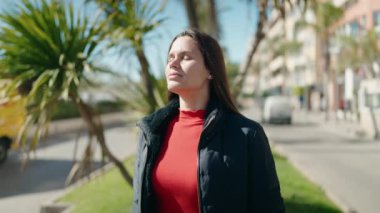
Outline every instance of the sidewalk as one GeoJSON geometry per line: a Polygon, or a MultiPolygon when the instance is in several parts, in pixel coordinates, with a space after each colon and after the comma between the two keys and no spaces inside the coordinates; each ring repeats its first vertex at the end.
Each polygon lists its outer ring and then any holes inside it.
{"type": "MultiPolygon", "coordinates": [[[[46,143],[42,143],[40,147],[34,152],[29,161],[25,171],[20,171],[20,153],[13,152],[7,162],[0,169],[0,178],[2,181],[2,190],[0,197],[0,212],[25,213],[34,213],[40,212],[40,206],[60,196],[66,192],[65,179],[73,163],[73,153],[76,148],[76,153],[83,153],[87,140],[87,134],[81,134],[78,144],[76,141],[76,135],[85,131],[86,127],[81,119],[76,118],[52,122],[46,143]]],[[[134,153],[136,149],[136,135],[135,122],[130,118],[126,118],[126,113],[114,113],[104,115],[101,117],[105,130],[105,136],[111,152],[119,159],[124,159],[134,153]]],[[[101,162],[101,148],[96,145],[94,155],[96,162],[101,162]]]]}
{"type": "Polygon", "coordinates": [[[373,139],[368,137],[358,121],[353,121],[341,119],[337,119],[332,114],[327,121],[326,116],[324,112],[316,112],[310,111],[308,112],[304,110],[296,110],[293,115],[303,117],[306,121],[318,124],[326,131],[348,139],[356,139],[364,141],[373,141],[373,139]]]}
{"type": "MultiPolygon", "coordinates": [[[[58,135],[62,135],[67,133],[78,132],[87,130],[87,128],[82,118],[78,117],[80,118],[74,118],[52,121],[49,128],[49,134],[48,138],[54,137],[58,135]]],[[[108,128],[118,126],[125,125],[127,120],[130,121],[130,125],[135,125],[134,118],[130,116],[128,117],[126,112],[116,112],[114,113],[109,113],[101,115],[101,120],[104,127],[104,128],[108,128]]]]}
{"type": "Polygon", "coordinates": [[[274,149],[288,158],[291,163],[307,177],[312,181],[320,185],[329,197],[347,213],[370,213],[377,212],[380,207],[379,201],[380,193],[380,170],[378,165],[380,161],[380,142],[372,139],[362,134],[362,129],[358,123],[347,121],[336,121],[334,120],[326,121],[323,113],[296,111],[294,114],[294,125],[281,127],[266,127],[274,149]]]}

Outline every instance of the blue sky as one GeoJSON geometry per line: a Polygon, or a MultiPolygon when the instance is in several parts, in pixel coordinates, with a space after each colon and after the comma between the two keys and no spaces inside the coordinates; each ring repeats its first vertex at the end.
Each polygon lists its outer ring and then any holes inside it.
{"type": "MultiPolygon", "coordinates": [[[[257,18],[257,11],[254,3],[247,5],[245,0],[224,1],[220,0],[216,0],[220,14],[220,22],[222,30],[222,38],[220,42],[223,47],[227,50],[227,55],[230,61],[238,63],[241,63],[248,48],[249,40],[255,31],[257,18]]],[[[167,6],[163,14],[163,16],[167,18],[156,34],[149,37],[151,37],[146,43],[146,51],[153,70],[156,73],[162,73],[168,47],[173,37],[177,34],[185,29],[188,25],[185,10],[181,0],[168,0],[167,6]]],[[[116,59],[108,56],[105,60],[107,64],[110,64],[112,68],[125,72],[129,72],[137,69],[138,66],[136,60],[130,57],[116,59]]],[[[16,2],[20,2],[20,0],[1,0],[0,11],[9,9],[9,7],[16,2]]],[[[83,5],[83,0],[72,0],[77,7],[83,5]]]]}
{"type": "MultiPolygon", "coordinates": [[[[227,49],[227,54],[230,61],[240,63],[242,61],[247,50],[250,37],[252,36],[256,29],[257,12],[255,4],[247,5],[245,0],[241,0],[227,1],[217,0],[218,7],[220,10],[220,22],[222,30],[222,34],[221,45],[227,49]]],[[[169,19],[162,25],[163,37],[159,42],[159,46],[161,51],[161,55],[165,58],[168,47],[173,37],[187,27],[188,23],[184,7],[182,4],[182,0],[170,0],[164,13],[164,15],[169,19]]]]}
{"type": "MultiPolygon", "coordinates": [[[[220,10],[220,20],[223,33],[221,41],[221,44],[228,49],[229,56],[232,61],[240,62],[245,53],[249,37],[253,34],[256,28],[256,9],[254,4],[247,5],[244,0],[226,1],[217,0],[218,6],[220,10]]],[[[181,2],[183,0],[170,0],[164,13],[168,18],[167,22],[164,24],[163,28],[167,29],[169,38],[165,38],[165,41],[164,45],[170,43],[172,37],[173,37],[178,33],[186,28],[188,24],[184,7],[181,2]]]]}
{"type": "MultiPolygon", "coordinates": [[[[247,5],[245,0],[241,0],[227,1],[217,0],[218,7],[220,10],[220,23],[222,30],[222,37],[220,43],[227,51],[227,56],[230,61],[238,63],[241,63],[248,48],[249,40],[255,31],[256,30],[257,14],[257,10],[254,3],[247,5]]],[[[150,36],[151,37],[145,44],[146,53],[152,69],[154,73],[163,73],[164,69],[164,65],[168,48],[173,37],[188,27],[186,12],[181,0],[168,0],[168,3],[163,13],[163,17],[167,20],[159,27],[157,35],[150,36]]],[[[118,60],[112,60],[111,66],[116,70],[119,70],[125,73],[131,73],[130,70],[135,70],[138,65],[136,59],[128,59],[122,58],[118,60]]]]}

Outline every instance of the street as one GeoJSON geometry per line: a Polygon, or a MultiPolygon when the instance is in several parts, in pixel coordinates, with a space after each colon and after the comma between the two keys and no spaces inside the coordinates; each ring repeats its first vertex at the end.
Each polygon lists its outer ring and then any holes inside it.
{"type": "MultiPolygon", "coordinates": [[[[370,140],[355,138],[351,135],[344,132],[339,125],[327,124],[320,123],[312,116],[303,112],[294,113],[294,121],[293,125],[264,125],[264,128],[272,144],[272,148],[284,155],[290,160],[292,164],[311,180],[321,186],[334,201],[344,207],[346,211],[365,213],[372,213],[377,212],[380,208],[379,197],[380,199],[380,169],[379,165],[380,159],[380,142],[375,142],[370,140]]],[[[249,117],[258,120],[260,112],[252,108],[248,113],[249,117]]]]}
{"type": "MultiPolygon", "coordinates": [[[[65,181],[73,164],[76,133],[65,134],[65,137],[58,137],[53,140],[48,141],[39,148],[35,153],[31,153],[31,157],[26,166],[24,171],[21,171],[21,155],[14,152],[10,154],[6,163],[0,166],[0,212],[21,213],[36,213],[40,212],[40,205],[60,194],[65,188],[65,181]]],[[[110,149],[119,159],[123,159],[131,154],[135,152],[135,134],[129,127],[116,127],[107,129],[106,136],[110,149]]],[[[77,158],[81,156],[87,141],[87,137],[80,137],[78,144],[77,158]]],[[[95,157],[98,167],[100,164],[100,148],[96,147],[95,157]]]]}

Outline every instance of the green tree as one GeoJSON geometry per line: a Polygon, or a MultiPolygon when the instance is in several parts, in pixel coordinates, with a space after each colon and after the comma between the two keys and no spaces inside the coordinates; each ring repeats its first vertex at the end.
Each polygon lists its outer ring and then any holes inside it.
{"type": "Polygon", "coordinates": [[[364,32],[364,34],[356,38],[351,36],[344,35],[340,35],[337,39],[340,47],[341,47],[338,56],[337,70],[342,71],[346,68],[351,68],[354,70],[362,69],[365,73],[365,77],[368,79],[372,79],[376,77],[376,71],[373,65],[375,63],[380,63],[380,49],[378,43],[377,33],[373,30],[364,32]]]}
{"type": "Polygon", "coordinates": [[[146,1],[125,0],[87,0],[87,2],[95,2],[105,13],[109,20],[107,27],[108,31],[112,32],[111,38],[113,47],[120,48],[122,53],[132,49],[137,58],[140,65],[140,74],[143,87],[141,87],[140,93],[144,98],[143,102],[149,104],[144,107],[148,113],[151,113],[160,106],[159,101],[155,91],[157,79],[152,73],[150,69],[150,65],[145,50],[146,37],[157,29],[166,18],[161,17],[161,14],[166,5],[166,1],[164,0],[159,5],[157,1],[145,0],[146,1]]]}
{"type": "MultiPolygon", "coordinates": [[[[71,3],[67,4],[62,1],[50,1],[44,0],[33,3],[27,0],[23,0],[18,8],[1,14],[0,18],[4,24],[0,29],[0,63],[3,68],[0,72],[0,78],[10,78],[11,82],[6,89],[8,94],[18,88],[20,93],[26,96],[28,114],[17,141],[28,151],[36,148],[41,137],[47,133],[49,123],[59,99],[70,100],[77,107],[89,131],[89,138],[95,137],[101,148],[104,155],[116,165],[127,182],[132,185],[132,178],[123,165],[108,149],[104,135],[104,130],[99,116],[95,114],[91,106],[84,101],[79,94],[79,90],[82,85],[93,85],[88,75],[100,71],[93,68],[93,62],[100,51],[100,45],[108,34],[103,30],[108,21],[96,19],[92,22],[82,13],[76,13],[71,3]],[[27,137],[30,131],[34,131],[32,139],[28,141],[27,137]]],[[[87,152],[91,145],[89,142],[87,152]]]]}
{"type": "MultiPolygon", "coordinates": [[[[348,68],[350,68],[355,72],[359,70],[359,69],[364,71],[366,79],[372,79],[377,77],[379,70],[376,70],[376,65],[380,64],[380,49],[378,44],[377,33],[373,30],[369,30],[371,31],[366,31],[361,35],[354,37],[346,35],[337,35],[336,39],[340,48],[337,58],[336,70],[340,73],[344,71],[348,68]]],[[[352,103],[352,110],[359,122],[360,114],[358,107],[358,88],[354,87],[352,103]]],[[[372,121],[375,127],[375,116],[371,116],[372,121]]]]}
{"type": "MultiPolygon", "coordinates": [[[[313,12],[316,18],[315,22],[310,23],[306,21],[304,17],[297,22],[295,28],[295,35],[302,29],[306,28],[310,28],[314,30],[317,36],[317,65],[316,69],[323,77],[323,83],[324,91],[326,102],[326,106],[333,106],[335,111],[337,107],[337,103],[336,97],[328,97],[329,93],[328,86],[332,84],[332,88],[336,89],[336,72],[331,69],[331,57],[329,49],[331,46],[331,34],[330,29],[334,23],[335,23],[343,16],[344,10],[334,5],[331,1],[327,1],[320,3],[316,1],[311,1],[309,5],[309,9],[313,12]],[[336,100],[330,104],[329,100],[336,100]]],[[[328,120],[329,118],[329,110],[326,110],[325,119],[328,120]]],[[[333,94],[337,93],[334,90],[333,94]]]]}

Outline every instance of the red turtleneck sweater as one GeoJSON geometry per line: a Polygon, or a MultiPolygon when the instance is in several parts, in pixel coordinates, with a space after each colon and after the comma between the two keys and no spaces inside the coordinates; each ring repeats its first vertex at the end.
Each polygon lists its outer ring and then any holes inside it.
{"type": "Polygon", "coordinates": [[[178,213],[182,212],[191,213],[199,213],[198,203],[197,180],[197,152],[200,136],[204,122],[205,110],[190,111],[180,110],[179,114],[170,122],[167,130],[165,139],[152,174],[153,188],[157,198],[157,212],[164,213],[178,213]]]}

